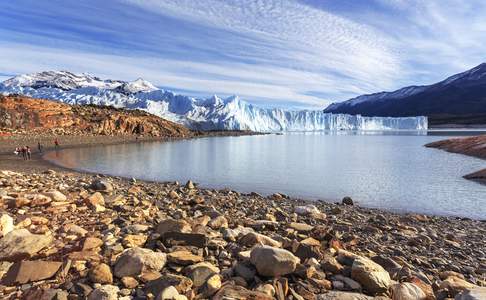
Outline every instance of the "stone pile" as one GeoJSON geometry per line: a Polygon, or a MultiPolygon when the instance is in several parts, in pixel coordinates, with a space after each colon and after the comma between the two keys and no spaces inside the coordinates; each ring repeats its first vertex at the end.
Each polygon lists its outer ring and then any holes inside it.
{"type": "Polygon", "coordinates": [[[243,194],[234,191],[201,189],[191,181],[184,185],[176,183],[148,183],[109,177],[48,171],[42,174],[25,174],[0,170],[0,298],[5,299],[168,299],[282,299],[330,300],[390,299],[401,300],[486,299],[486,240],[486,223],[480,221],[420,215],[402,215],[361,208],[349,198],[338,204],[320,202],[308,203],[279,194],[263,197],[255,193],[243,194]]]}

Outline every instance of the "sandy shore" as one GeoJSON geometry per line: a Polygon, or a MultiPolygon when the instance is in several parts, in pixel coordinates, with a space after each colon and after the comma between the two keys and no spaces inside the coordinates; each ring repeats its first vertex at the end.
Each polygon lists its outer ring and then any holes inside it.
{"type": "MultiPolygon", "coordinates": [[[[309,202],[277,194],[267,197],[255,193],[243,194],[229,190],[202,189],[190,181],[186,184],[146,182],[76,172],[56,167],[34,154],[32,161],[24,161],[7,152],[20,142],[35,144],[37,139],[11,138],[0,146],[5,153],[0,156],[0,230],[3,237],[0,241],[0,297],[7,299],[38,299],[52,295],[60,299],[230,299],[303,299],[307,300],[364,299],[402,299],[411,293],[419,294],[419,299],[445,299],[472,293],[485,293],[486,257],[486,222],[462,218],[429,216],[414,214],[400,214],[355,206],[350,199],[343,199],[342,203],[309,202]]],[[[104,144],[137,142],[136,139],[97,137],[62,137],[62,147],[77,147],[104,144]]]]}

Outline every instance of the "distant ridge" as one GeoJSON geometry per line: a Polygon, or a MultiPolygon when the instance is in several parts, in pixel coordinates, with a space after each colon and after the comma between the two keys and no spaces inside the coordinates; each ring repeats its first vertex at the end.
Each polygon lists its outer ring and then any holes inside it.
{"type": "Polygon", "coordinates": [[[335,113],[358,114],[368,116],[385,116],[400,117],[424,115],[429,117],[431,124],[439,123],[456,122],[466,124],[473,121],[486,124],[486,63],[483,63],[469,70],[452,76],[435,84],[424,86],[410,86],[391,92],[383,92],[361,96],[339,103],[334,103],[326,108],[324,112],[335,113]]]}

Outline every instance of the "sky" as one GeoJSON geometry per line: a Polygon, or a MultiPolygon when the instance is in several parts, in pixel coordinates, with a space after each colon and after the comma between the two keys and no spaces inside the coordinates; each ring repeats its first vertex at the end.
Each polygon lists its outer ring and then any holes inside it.
{"type": "Polygon", "coordinates": [[[238,95],[244,100],[264,107],[322,108],[333,102],[342,101],[362,94],[393,90],[410,85],[430,84],[485,62],[486,18],[486,1],[478,0],[216,0],[0,0],[0,81],[15,75],[49,70],[66,70],[78,73],[87,72],[103,78],[130,80],[143,78],[162,88],[197,97],[238,95]]]}

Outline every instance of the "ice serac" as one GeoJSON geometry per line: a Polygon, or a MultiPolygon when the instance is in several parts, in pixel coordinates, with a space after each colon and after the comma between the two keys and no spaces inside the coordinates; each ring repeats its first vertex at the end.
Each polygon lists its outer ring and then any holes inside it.
{"type": "Polygon", "coordinates": [[[427,130],[427,117],[407,117],[399,118],[377,117],[366,117],[358,115],[336,114],[327,113],[323,110],[287,110],[276,108],[271,109],[258,107],[241,100],[236,96],[223,99],[215,95],[207,99],[197,99],[157,88],[147,81],[140,79],[130,82],[115,80],[104,80],[88,74],[76,74],[65,71],[48,71],[44,72],[17,76],[7,80],[0,84],[0,93],[9,94],[20,94],[38,98],[50,99],[71,104],[93,104],[144,110],[148,112],[175,122],[181,123],[193,129],[206,130],[249,130],[263,132],[296,131],[349,130],[361,130],[365,131],[374,130],[427,130]]]}

